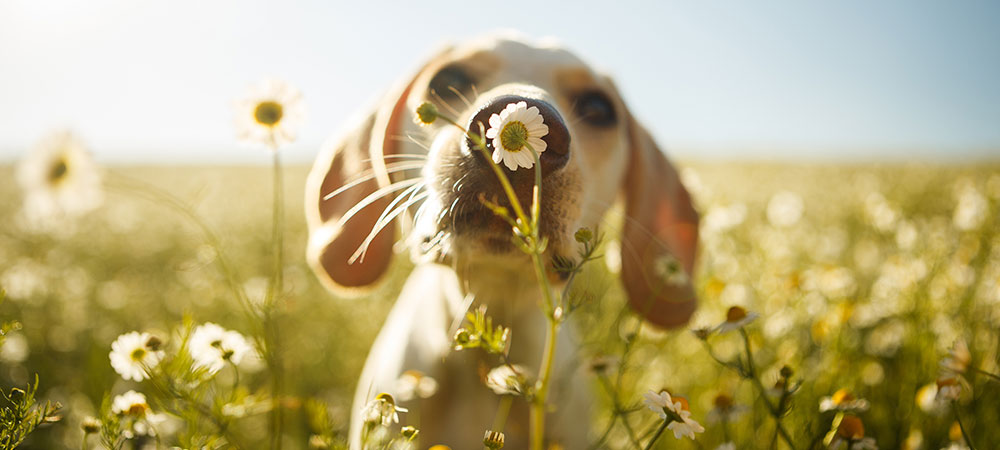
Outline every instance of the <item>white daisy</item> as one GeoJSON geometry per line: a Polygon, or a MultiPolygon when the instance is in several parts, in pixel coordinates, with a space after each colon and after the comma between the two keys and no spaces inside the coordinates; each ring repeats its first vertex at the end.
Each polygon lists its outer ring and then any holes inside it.
{"type": "Polygon", "coordinates": [[[525,375],[526,370],[523,366],[517,365],[508,365],[504,364],[493,369],[487,374],[485,381],[486,385],[498,395],[519,395],[524,393],[527,382],[525,375]]]}
{"type": "Polygon", "coordinates": [[[962,387],[958,379],[953,377],[943,377],[938,379],[936,383],[937,389],[936,399],[939,401],[955,401],[960,398],[962,387]]]}
{"type": "Polygon", "coordinates": [[[362,411],[362,415],[367,423],[378,423],[387,427],[399,421],[397,412],[407,412],[407,409],[396,405],[394,398],[388,393],[380,393],[366,405],[362,411]]]}
{"type": "Polygon", "coordinates": [[[150,347],[151,339],[157,340],[147,333],[141,333],[133,331],[119,336],[112,344],[109,356],[110,362],[115,371],[127,380],[141,381],[149,377],[147,371],[157,365],[163,357],[164,352],[150,347]]]}
{"type": "Polygon", "coordinates": [[[188,351],[194,361],[194,367],[207,369],[210,373],[214,373],[225,367],[227,360],[238,365],[247,353],[251,352],[252,348],[241,334],[235,331],[228,330],[214,323],[206,323],[195,328],[188,342],[188,351]]]}
{"type": "Polygon", "coordinates": [[[857,398],[849,391],[845,389],[839,389],[833,395],[822,397],[819,408],[820,412],[835,411],[833,410],[845,412],[850,411],[863,412],[868,410],[869,406],[869,402],[861,398],[857,398]]]}
{"type": "Polygon", "coordinates": [[[129,391],[115,397],[112,402],[111,410],[113,414],[120,415],[130,415],[138,417],[143,417],[149,412],[150,408],[145,395],[130,389],[129,391]]]}
{"type": "Polygon", "coordinates": [[[972,359],[968,346],[964,340],[958,340],[953,345],[949,352],[949,356],[942,360],[940,363],[941,368],[947,373],[954,374],[962,374],[967,371],[972,359]]]}
{"type": "Polygon", "coordinates": [[[755,320],[760,316],[754,312],[747,312],[744,308],[737,306],[732,306],[727,311],[726,320],[721,323],[716,327],[716,332],[723,333],[735,330],[744,327],[755,320]]]}
{"type": "Polygon", "coordinates": [[[706,430],[698,422],[690,418],[691,412],[684,410],[679,413],[681,420],[675,420],[667,425],[667,428],[673,432],[675,439],[679,439],[682,437],[687,437],[692,440],[695,439],[695,433],[702,433],[706,430]]]}
{"type": "Polygon", "coordinates": [[[413,370],[407,370],[397,379],[396,386],[396,392],[400,401],[408,401],[417,398],[429,398],[437,391],[438,385],[437,381],[433,378],[419,371],[413,370]]]}
{"type": "Polygon", "coordinates": [[[100,172],[84,146],[71,132],[62,131],[43,138],[20,164],[17,173],[18,181],[25,193],[24,208],[24,215],[30,226],[50,229],[59,223],[59,219],[75,217],[90,211],[99,206],[103,200],[100,172]]]}
{"type": "Polygon", "coordinates": [[[492,160],[498,164],[502,161],[507,168],[513,171],[520,167],[531,168],[534,164],[534,156],[528,146],[539,154],[546,150],[547,144],[541,138],[548,134],[548,126],[544,124],[544,120],[537,107],[527,107],[527,103],[523,101],[516,103],[510,103],[498,114],[493,114],[489,120],[490,127],[486,132],[486,138],[491,139],[494,150],[492,154],[492,160]]]}
{"type": "Polygon", "coordinates": [[[253,144],[262,144],[274,149],[295,141],[305,116],[305,109],[301,92],[291,84],[278,80],[268,79],[252,87],[245,97],[236,102],[236,126],[239,140],[253,144]]]}
{"type": "Polygon", "coordinates": [[[683,435],[694,440],[694,433],[700,433],[704,432],[704,428],[697,422],[690,418],[691,413],[688,409],[688,401],[682,397],[673,397],[665,390],[658,393],[652,390],[644,394],[645,399],[644,402],[648,408],[658,413],[661,419],[670,420],[667,426],[674,434],[675,439],[680,439],[683,435]]]}

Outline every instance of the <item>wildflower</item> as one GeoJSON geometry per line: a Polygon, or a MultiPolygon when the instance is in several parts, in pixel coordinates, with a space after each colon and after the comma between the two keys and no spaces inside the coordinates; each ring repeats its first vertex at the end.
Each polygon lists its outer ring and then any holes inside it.
{"type": "Polygon", "coordinates": [[[669,286],[681,286],[687,283],[689,280],[688,276],[680,261],[676,257],[671,254],[667,253],[656,259],[653,264],[653,273],[664,283],[669,286]]]}
{"type": "Polygon", "coordinates": [[[152,337],[147,333],[141,333],[133,331],[119,336],[112,344],[109,356],[110,362],[115,371],[127,380],[141,381],[149,377],[147,371],[156,366],[163,357],[163,351],[151,349],[146,345],[152,337]]]}
{"type": "Polygon", "coordinates": [[[251,349],[245,338],[238,332],[228,330],[216,324],[208,322],[195,328],[188,342],[187,348],[194,362],[195,367],[207,369],[210,373],[214,373],[223,368],[227,361],[238,365],[242,359],[251,349]]]}
{"type": "Polygon", "coordinates": [[[876,450],[878,448],[874,439],[869,437],[865,438],[865,430],[863,422],[858,417],[851,415],[844,415],[836,429],[829,443],[830,450],[876,450]]]}
{"type": "Polygon", "coordinates": [[[515,103],[510,103],[498,114],[493,114],[489,120],[490,127],[486,133],[486,138],[491,139],[493,148],[492,159],[497,164],[503,162],[507,168],[513,171],[520,167],[531,168],[534,164],[534,155],[529,151],[525,151],[528,146],[539,155],[546,150],[547,144],[541,138],[548,134],[548,127],[543,122],[543,118],[536,106],[528,107],[526,101],[515,103]]]}
{"type": "Polygon", "coordinates": [[[63,131],[56,133],[42,139],[20,164],[17,171],[18,181],[25,194],[23,213],[29,224],[36,227],[51,228],[57,224],[59,219],[75,217],[90,211],[100,205],[103,200],[103,193],[100,186],[101,178],[96,166],[82,143],[72,133],[63,131]]]}
{"type": "Polygon", "coordinates": [[[404,372],[396,382],[396,392],[400,401],[407,401],[416,398],[429,398],[437,391],[438,385],[437,381],[433,378],[419,371],[413,370],[409,370],[404,372]]]}
{"type": "Polygon", "coordinates": [[[397,412],[407,412],[408,410],[402,407],[397,406],[393,397],[387,393],[380,393],[365,406],[362,412],[362,416],[365,417],[365,421],[371,423],[378,423],[387,427],[399,421],[397,412]]]}
{"type": "Polygon", "coordinates": [[[860,412],[867,411],[869,407],[869,403],[866,399],[857,398],[849,391],[845,389],[839,389],[831,396],[822,397],[819,408],[820,412],[835,411],[855,411],[860,412]]]}
{"type": "Polygon", "coordinates": [[[714,330],[720,333],[724,333],[741,328],[756,320],[759,316],[756,312],[748,312],[743,308],[739,306],[734,306],[727,309],[726,320],[718,325],[714,330]]]}
{"type": "Polygon", "coordinates": [[[297,138],[298,129],[304,119],[305,111],[300,91],[288,83],[277,80],[266,80],[251,88],[245,97],[236,103],[237,108],[236,123],[239,140],[254,144],[264,144],[274,149],[292,142],[297,138]]]}
{"type": "Polygon", "coordinates": [[[148,413],[150,409],[145,396],[141,393],[131,390],[115,397],[112,402],[111,410],[113,414],[122,415],[128,415],[138,417],[144,417],[148,413]]]}
{"type": "Polygon", "coordinates": [[[667,426],[674,434],[675,439],[680,439],[683,435],[694,440],[694,434],[704,432],[704,428],[697,422],[690,418],[691,413],[688,409],[688,401],[682,397],[672,398],[670,394],[664,390],[658,394],[652,390],[644,394],[645,399],[644,402],[648,408],[659,414],[661,419],[670,421],[667,426]]]}
{"type": "Polygon", "coordinates": [[[435,105],[429,102],[423,102],[416,110],[416,112],[418,123],[426,125],[433,124],[439,116],[439,112],[435,105]]]}
{"type": "Polygon", "coordinates": [[[101,423],[96,417],[89,416],[84,418],[81,424],[81,429],[84,431],[85,435],[93,434],[99,432],[101,428],[101,423]]]}
{"type": "Polygon", "coordinates": [[[486,385],[498,395],[520,395],[526,393],[527,380],[525,376],[526,370],[523,366],[505,364],[492,369],[487,375],[485,381],[486,385]]]}
{"type": "Polygon", "coordinates": [[[937,387],[937,393],[936,398],[940,401],[955,401],[959,399],[961,392],[961,385],[956,377],[943,377],[938,379],[936,383],[937,387]]]}
{"type": "Polygon", "coordinates": [[[708,339],[715,330],[711,327],[699,327],[691,330],[695,337],[703,341],[708,339]]]}
{"type": "Polygon", "coordinates": [[[459,328],[456,332],[453,338],[454,344],[454,350],[458,351],[468,347],[473,347],[478,345],[478,337],[472,334],[464,328],[459,328]]]}
{"type": "Polygon", "coordinates": [[[957,340],[949,351],[949,356],[941,361],[940,366],[946,373],[958,375],[963,374],[967,371],[971,361],[971,355],[965,340],[957,340]]]}
{"type": "Polygon", "coordinates": [[[493,450],[501,449],[504,445],[504,434],[501,432],[491,430],[487,430],[484,436],[483,443],[486,448],[493,450]]]}
{"type": "Polygon", "coordinates": [[[804,208],[804,204],[802,198],[798,194],[787,191],[783,191],[775,194],[768,203],[767,208],[767,216],[770,223],[777,227],[789,227],[798,223],[802,216],[804,208]]]}
{"type": "Polygon", "coordinates": [[[400,432],[402,437],[408,440],[412,440],[416,438],[419,434],[419,430],[412,426],[403,426],[400,432]]]}
{"type": "Polygon", "coordinates": [[[706,416],[707,423],[726,422],[730,422],[739,418],[745,412],[749,409],[747,406],[735,404],[734,399],[730,396],[724,393],[719,393],[713,400],[713,408],[706,416]]]}

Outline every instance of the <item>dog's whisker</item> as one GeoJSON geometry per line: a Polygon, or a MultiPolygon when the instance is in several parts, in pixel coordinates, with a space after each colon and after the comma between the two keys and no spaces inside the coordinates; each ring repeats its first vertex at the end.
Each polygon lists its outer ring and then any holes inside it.
{"type": "MultiPolygon", "coordinates": [[[[420,147],[426,151],[430,153],[430,145],[426,143],[420,141],[415,137],[409,133],[402,137],[398,137],[399,142],[403,142],[404,139],[420,147]]],[[[427,155],[421,155],[426,159],[427,159],[427,155]]]]}
{"type": "Polygon", "coordinates": [[[449,90],[457,95],[459,99],[460,99],[464,102],[467,107],[471,107],[473,106],[471,102],[465,96],[462,92],[453,86],[448,86],[449,90]]]}
{"type": "Polygon", "coordinates": [[[458,117],[460,114],[450,103],[444,100],[436,90],[430,90],[431,95],[437,99],[439,104],[450,113],[455,117],[458,117]]]}
{"type": "Polygon", "coordinates": [[[424,192],[406,201],[386,217],[382,223],[375,226],[348,261],[349,265],[360,259],[362,262],[370,244],[374,239],[387,225],[391,223],[393,219],[409,207],[417,202],[425,199],[430,193],[424,192]]]}
{"type": "MultiPolygon", "coordinates": [[[[398,154],[384,155],[382,158],[383,160],[388,159],[417,159],[424,160],[428,159],[427,155],[421,154],[416,154],[409,153],[405,154],[398,154]]],[[[369,163],[373,160],[369,158],[370,159],[364,159],[363,162],[369,163]]],[[[402,139],[402,136],[397,138],[402,139]]]]}
{"type": "Polygon", "coordinates": [[[425,182],[419,182],[403,191],[395,197],[376,220],[374,228],[379,226],[382,222],[399,203],[401,201],[408,196],[412,199],[415,194],[423,187],[425,186],[425,182]]]}
{"type": "MultiPolygon", "coordinates": [[[[354,187],[360,184],[373,179],[377,177],[373,169],[365,172],[357,179],[344,184],[344,185],[323,197],[324,201],[333,198],[354,187]]],[[[420,169],[424,166],[424,162],[406,162],[404,163],[398,163],[387,165],[386,173],[390,174],[408,170],[420,169]]]]}
{"type": "Polygon", "coordinates": [[[365,197],[349,209],[337,222],[336,227],[340,228],[348,221],[364,208],[370,205],[381,198],[396,191],[413,185],[422,181],[422,178],[412,178],[393,183],[379,189],[365,197]]]}

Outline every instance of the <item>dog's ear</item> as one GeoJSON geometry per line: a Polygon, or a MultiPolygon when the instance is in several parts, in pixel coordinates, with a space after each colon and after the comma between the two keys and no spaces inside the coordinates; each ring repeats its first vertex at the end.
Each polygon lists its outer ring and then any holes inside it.
{"type": "MultiPolygon", "coordinates": [[[[381,214],[390,203],[393,195],[383,196],[358,210],[354,207],[390,183],[390,177],[386,169],[386,156],[398,154],[412,115],[407,106],[407,99],[416,80],[428,66],[424,67],[397,83],[376,105],[373,111],[365,116],[345,134],[325,144],[315,162],[306,182],[305,205],[310,237],[307,246],[307,261],[319,278],[330,289],[343,293],[371,286],[386,272],[393,255],[392,248],[396,239],[395,226],[385,226],[369,243],[363,257],[352,258],[374,228],[381,214]],[[358,183],[364,176],[369,179],[358,183]]],[[[432,60],[439,58],[447,49],[439,52],[432,60]]]]}
{"type": "Polygon", "coordinates": [[[697,247],[698,227],[698,216],[692,205],[691,198],[681,182],[677,172],[660,150],[648,132],[628,113],[629,156],[624,184],[625,200],[625,219],[621,249],[621,276],[631,307],[649,322],[661,327],[677,327],[686,323],[696,308],[697,302],[692,279],[697,247]]]}

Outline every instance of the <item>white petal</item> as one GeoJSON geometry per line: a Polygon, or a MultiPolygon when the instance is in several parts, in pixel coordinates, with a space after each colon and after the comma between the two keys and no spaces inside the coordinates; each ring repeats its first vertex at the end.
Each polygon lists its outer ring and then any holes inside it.
{"type": "Polygon", "coordinates": [[[547,145],[545,141],[539,138],[528,138],[528,143],[536,152],[540,154],[547,149],[547,145]]]}
{"type": "Polygon", "coordinates": [[[507,168],[508,168],[513,171],[515,171],[516,170],[518,166],[516,162],[510,153],[509,153],[505,156],[503,161],[507,168]]]}
{"type": "Polygon", "coordinates": [[[499,114],[492,114],[490,118],[489,119],[489,124],[490,126],[495,128],[499,128],[502,121],[502,120],[499,114]]]}
{"type": "Polygon", "coordinates": [[[547,125],[541,124],[536,125],[526,125],[528,132],[529,136],[537,137],[539,138],[544,136],[548,134],[549,129],[547,125]]]}
{"type": "Polygon", "coordinates": [[[497,147],[496,146],[497,149],[493,151],[492,158],[493,162],[499,164],[503,158],[503,154],[504,152],[497,147]]]}
{"type": "Polygon", "coordinates": [[[494,127],[496,128],[491,128],[486,131],[486,138],[491,139],[496,138],[499,132],[499,128],[494,127]]]}

